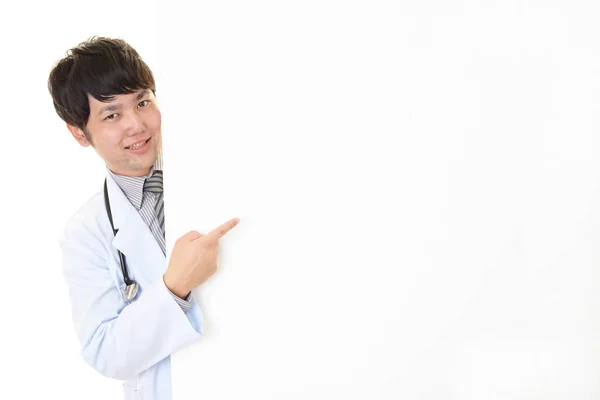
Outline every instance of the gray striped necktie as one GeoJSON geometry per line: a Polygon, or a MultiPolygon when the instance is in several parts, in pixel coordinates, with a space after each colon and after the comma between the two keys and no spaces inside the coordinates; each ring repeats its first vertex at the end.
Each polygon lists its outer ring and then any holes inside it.
{"type": "Polygon", "coordinates": [[[165,233],[164,212],[163,189],[163,174],[161,170],[155,170],[151,176],[145,180],[143,190],[149,192],[157,194],[157,200],[155,206],[155,214],[159,224],[163,237],[164,239],[165,233]]]}

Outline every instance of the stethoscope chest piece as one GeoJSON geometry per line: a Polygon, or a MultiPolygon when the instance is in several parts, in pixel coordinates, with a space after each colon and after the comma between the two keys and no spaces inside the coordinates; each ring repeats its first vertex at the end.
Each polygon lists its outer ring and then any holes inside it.
{"type": "Polygon", "coordinates": [[[126,286],[124,292],[125,296],[128,301],[130,301],[136,297],[138,290],[138,286],[137,282],[133,281],[131,281],[131,283],[127,285],[126,286]]]}

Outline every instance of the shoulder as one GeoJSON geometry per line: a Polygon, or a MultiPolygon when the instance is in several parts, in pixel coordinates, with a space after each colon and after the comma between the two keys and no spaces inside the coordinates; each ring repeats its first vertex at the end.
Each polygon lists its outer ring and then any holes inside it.
{"type": "Polygon", "coordinates": [[[100,191],[95,194],[78,209],[67,221],[61,235],[61,241],[68,240],[81,240],[85,238],[88,240],[103,240],[106,235],[106,231],[110,231],[110,226],[106,214],[103,191],[100,191]]]}
{"type": "Polygon", "coordinates": [[[61,249],[63,272],[68,281],[82,277],[87,280],[99,271],[104,271],[107,267],[107,260],[109,256],[111,240],[110,234],[110,226],[106,214],[101,213],[104,209],[104,201],[103,192],[99,191],[80,207],[67,221],[59,238],[59,245],[61,249]]]}

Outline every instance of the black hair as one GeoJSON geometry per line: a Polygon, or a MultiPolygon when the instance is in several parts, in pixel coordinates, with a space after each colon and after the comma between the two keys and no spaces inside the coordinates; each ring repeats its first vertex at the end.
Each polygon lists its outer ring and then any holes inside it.
{"type": "Polygon", "coordinates": [[[88,94],[99,101],[108,102],[116,95],[125,94],[130,94],[143,89],[151,90],[155,95],[156,89],[153,74],[136,50],[123,40],[95,36],[67,51],[66,56],[57,62],[50,73],[48,81],[48,89],[52,97],[53,103],[58,116],[68,124],[82,129],[87,139],[91,142],[86,126],[89,119],[90,111],[88,94]]]}

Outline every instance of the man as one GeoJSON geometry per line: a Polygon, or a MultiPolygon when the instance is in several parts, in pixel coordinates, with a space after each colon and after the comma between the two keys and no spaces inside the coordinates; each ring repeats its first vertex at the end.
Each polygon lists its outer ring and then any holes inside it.
{"type": "Polygon", "coordinates": [[[164,208],[162,185],[161,116],[156,97],[156,88],[152,72],[133,48],[123,40],[94,37],[69,50],[50,72],[48,87],[57,113],[77,142],[84,147],[91,146],[106,164],[106,179],[103,190],[94,196],[68,221],[60,240],[63,256],[63,270],[70,294],[73,318],[85,361],[105,376],[122,380],[126,399],[171,400],[170,355],[200,338],[202,334],[202,314],[190,293],[216,271],[219,239],[240,222],[236,217],[206,235],[193,231],[176,240],[168,264],[165,257],[164,208]]]}

